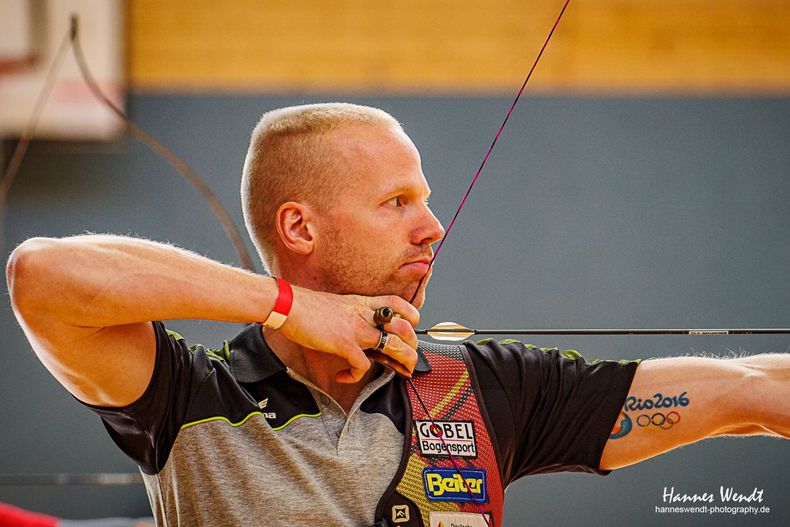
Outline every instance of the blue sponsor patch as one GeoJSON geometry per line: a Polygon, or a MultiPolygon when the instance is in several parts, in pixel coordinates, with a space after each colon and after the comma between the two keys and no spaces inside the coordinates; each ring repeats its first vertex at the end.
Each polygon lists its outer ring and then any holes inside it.
{"type": "Polygon", "coordinates": [[[424,468],[423,473],[424,488],[428,499],[432,501],[447,501],[484,503],[488,502],[486,487],[486,471],[482,469],[461,469],[460,475],[455,468],[424,468]]]}

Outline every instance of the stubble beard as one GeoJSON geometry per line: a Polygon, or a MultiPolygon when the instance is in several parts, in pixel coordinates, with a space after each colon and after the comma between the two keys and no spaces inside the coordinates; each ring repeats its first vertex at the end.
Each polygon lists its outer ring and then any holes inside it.
{"type": "Polygon", "coordinates": [[[404,259],[400,257],[391,263],[384,263],[376,261],[368,255],[360,254],[348,247],[344,247],[339,243],[333,245],[333,250],[327,256],[328,265],[324,266],[324,270],[321,274],[322,289],[336,294],[353,294],[369,296],[396,295],[409,302],[414,297],[412,304],[420,310],[425,300],[427,283],[430,277],[430,271],[421,283],[419,279],[412,279],[406,280],[403,276],[399,276],[400,264],[404,259]],[[395,269],[389,273],[381,271],[395,269]]]}

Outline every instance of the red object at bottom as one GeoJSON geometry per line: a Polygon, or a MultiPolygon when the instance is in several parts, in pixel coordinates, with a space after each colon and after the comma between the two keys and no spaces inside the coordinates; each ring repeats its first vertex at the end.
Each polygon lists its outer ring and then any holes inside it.
{"type": "Polygon", "coordinates": [[[55,517],[29,511],[0,502],[0,527],[55,527],[59,524],[59,519],[55,517]]]}

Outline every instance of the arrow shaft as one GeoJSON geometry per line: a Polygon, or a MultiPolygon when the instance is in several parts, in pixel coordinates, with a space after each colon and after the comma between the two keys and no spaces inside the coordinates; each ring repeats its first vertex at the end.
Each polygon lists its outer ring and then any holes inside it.
{"type": "Polygon", "coordinates": [[[790,334],[790,328],[762,328],[690,329],[668,328],[651,329],[635,328],[601,328],[579,329],[487,329],[458,328],[460,329],[441,329],[437,330],[419,329],[415,330],[415,334],[426,334],[430,331],[450,334],[469,333],[476,335],[746,335],[769,334],[790,334]]]}

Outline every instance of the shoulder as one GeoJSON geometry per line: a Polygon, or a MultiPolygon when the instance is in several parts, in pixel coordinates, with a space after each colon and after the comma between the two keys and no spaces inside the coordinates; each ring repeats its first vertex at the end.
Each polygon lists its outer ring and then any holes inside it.
{"type": "Polygon", "coordinates": [[[199,343],[189,344],[181,334],[171,329],[165,327],[163,323],[156,321],[154,324],[157,337],[168,343],[170,348],[177,349],[188,353],[193,356],[198,355],[203,355],[209,358],[229,363],[231,353],[228,339],[223,342],[222,347],[212,348],[199,343]]]}
{"type": "Polygon", "coordinates": [[[497,341],[493,339],[486,339],[476,342],[464,342],[465,346],[475,363],[491,367],[502,366],[546,366],[559,364],[566,365],[574,364],[587,367],[598,366],[621,366],[638,365],[640,360],[610,360],[592,359],[584,356],[578,351],[574,349],[564,349],[557,347],[541,347],[511,339],[497,341]]]}

